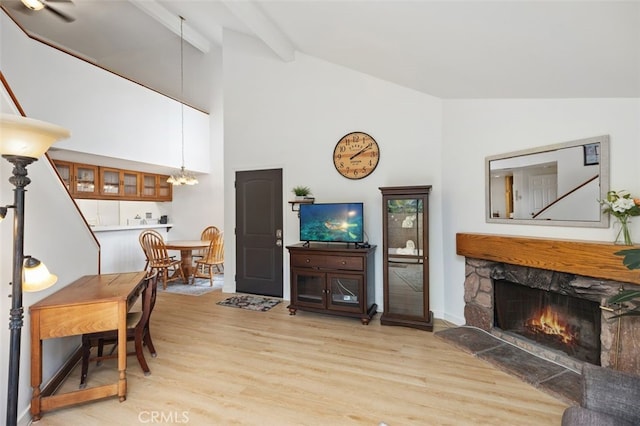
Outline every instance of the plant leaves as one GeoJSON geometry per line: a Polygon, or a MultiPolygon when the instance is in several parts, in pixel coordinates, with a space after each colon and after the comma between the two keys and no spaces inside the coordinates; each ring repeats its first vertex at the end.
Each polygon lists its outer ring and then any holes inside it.
{"type": "Polygon", "coordinates": [[[609,319],[613,319],[622,317],[631,316],[640,316],[640,309],[638,308],[631,310],[626,312],[614,315],[611,317],[609,317],[609,319]]]}
{"type": "Polygon", "coordinates": [[[619,256],[624,256],[623,263],[628,269],[632,270],[636,269],[640,269],[640,249],[627,249],[623,250],[613,253],[619,256]]]}
{"type": "Polygon", "coordinates": [[[609,304],[620,303],[635,300],[636,298],[640,299],[640,290],[634,290],[624,290],[615,295],[608,298],[607,301],[609,304]]]}

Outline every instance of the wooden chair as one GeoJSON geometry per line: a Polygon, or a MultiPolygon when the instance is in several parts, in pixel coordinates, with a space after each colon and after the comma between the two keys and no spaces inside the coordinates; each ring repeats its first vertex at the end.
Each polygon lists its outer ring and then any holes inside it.
{"type": "MultiPolygon", "coordinates": [[[[209,241],[216,237],[216,236],[220,234],[220,229],[215,226],[207,226],[201,233],[200,239],[203,241],[209,241]]],[[[208,250],[206,249],[200,250],[193,254],[193,258],[203,258],[208,250]]]]}
{"type": "MultiPolygon", "coordinates": [[[[157,354],[151,338],[150,329],[150,319],[156,300],[158,272],[146,276],[142,296],[141,311],[127,313],[127,342],[134,341],[134,350],[126,355],[136,355],[139,363],[145,375],[149,375],[150,371],[143,352],[143,345],[147,346],[152,357],[156,358],[157,354]]],[[[116,358],[118,353],[113,353],[117,347],[118,339],[118,330],[111,330],[107,331],[91,333],[82,335],[82,363],[80,388],[86,388],[88,368],[90,361],[95,360],[96,365],[100,365],[102,360],[116,358]],[[114,344],[109,354],[104,355],[104,345],[114,344]],[[91,351],[92,347],[97,347],[97,355],[91,359],[91,351]]]]}
{"type": "Polygon", "coordinates": [[[215,237],[220,234],[220,229],[215,226],[208,226],[202,231],[201,236],[201,240],[206,241],[213,239],[215,237]]]}
{"type": "Polygon", "coordinates": [[[141,243],[145,252],[149,259],[148,268],[150,272],[157,271],[162,278],[163,285],[163,289],[167,289],[167,282],[181,278],[185,284],[188,282],[181,267],[181,261],[169,255],[165,245],[164,240],[160,234],[156,232],[143,232],[141,239],[141,243]],[[171,272],[171,276],[168,274],[171,272]]]}
{"type": "Polygon", "coordinates": [[[146,233],[152,233],[157,235],[157,237],[162,238],[161,234],[158,232],[152,229],[148,229],[141,232],[139,236],[139,242],[145,255],[145,262],[144,271],[148,270],[149,266],[149,255],[145,249],[145,247],[143,243],[143,238],[146,233]]]}
{"type": "Polygon", "coordinates": [[[195,264],[195,268],[192,280],[192,285],[195,281],[195,278],[200,277],[209,278],[210,282],[210,286],[213,286],[213,280],[215,273],[223,273],[224,253],[224,246],[223,233],[220,233],[212,239],[202,259],[196,260],[195,264]]]}

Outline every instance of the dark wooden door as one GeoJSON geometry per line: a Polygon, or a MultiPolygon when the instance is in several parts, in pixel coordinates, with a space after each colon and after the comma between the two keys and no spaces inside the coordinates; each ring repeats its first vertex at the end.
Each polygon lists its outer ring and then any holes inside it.
{"type": "Polygon", "coordinates": [[[239,292],[279,297],[283,296],[283,241],[282,230],[283,224],[282,173],[281,169],[236,172],[236,291],[239,292]]]}

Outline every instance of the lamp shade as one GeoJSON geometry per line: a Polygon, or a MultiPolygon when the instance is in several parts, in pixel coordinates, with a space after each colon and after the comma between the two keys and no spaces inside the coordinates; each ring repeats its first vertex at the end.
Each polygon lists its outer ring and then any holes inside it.
{"type": "Polygon", "coordinates": [[[42,121],[11,114],[0,114],[0,154],[34,158],[38,158],[46,152],[53,143],[61,139],[70,137],[70,132],[65,128],[42,121]]]}
{"type": "Polygon", "coordinates": [[[37,0],[22,0],[22,3],[28,8],[34,10],[40,10],[44,8],[44,4],[41,1],[37,0]]]}
{"type": "Polygon", "coordinates": [[[23,272],[24,276],[22,286],[23,291],[28,292],[34,292],[43,290],[53,285],[57,282],[57,276],[50,273],[47,267],[41,262],[39,260],[29,256],[25,260],[23,268],[23,272]]]}

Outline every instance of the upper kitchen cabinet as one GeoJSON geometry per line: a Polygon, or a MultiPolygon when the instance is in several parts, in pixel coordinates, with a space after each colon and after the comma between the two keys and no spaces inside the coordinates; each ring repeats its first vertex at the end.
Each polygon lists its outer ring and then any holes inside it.
{"type": "Polygon", "coordinates": [[[99,193],[98,176],[99,178],[99,170],[98,166],[74,163],[54,159],[54,163],[62,180],[72,196],[75,198],[95,198],[99,193]]]}
{"type": "Polygon", "coordinates": [[[100,180],[101,184],[100,195],[106,198],[116,197],[122,199],[136,199],[140,198],[140,182],[141,174],[142,173],[111,168],[100,167],[100,180]]]}
{"type": "Polygon", "coordinates": [[[168,176],[148,173],[141,173],[141,180],[142,184],[141,197],[144,199],[150,199],[164,201],[170,201],[172,198],[172,185],[167,182],[168,176]]]}
{"type": "Polygon", "coordinates": [[[73,198],[106,199],[136,201],[172,201],[172,186],[166,182],[169,176],[121,169],[76,163],[55,159],[53,162],[63,182],[73,198]]]}

